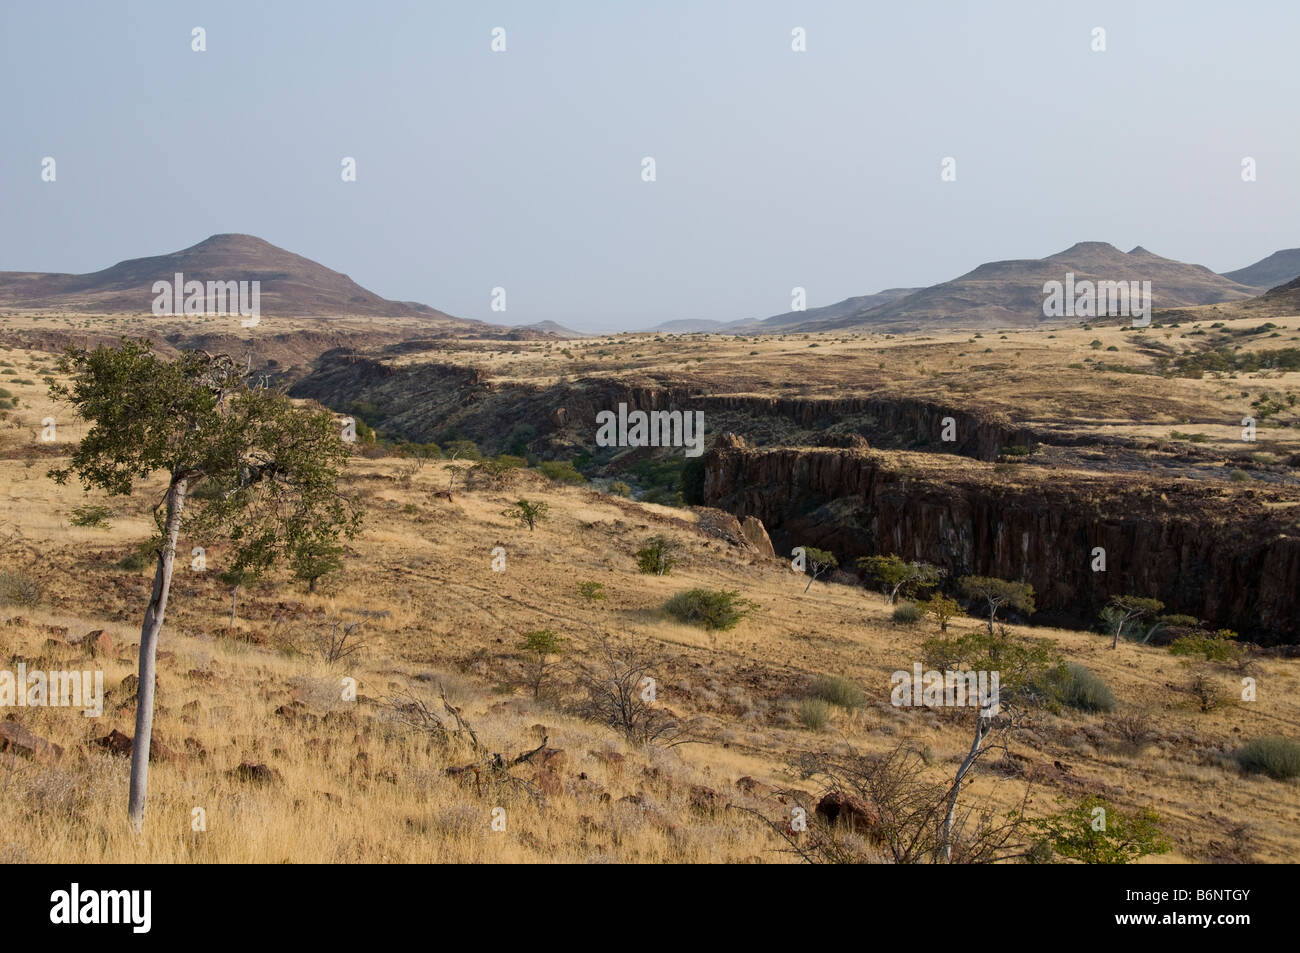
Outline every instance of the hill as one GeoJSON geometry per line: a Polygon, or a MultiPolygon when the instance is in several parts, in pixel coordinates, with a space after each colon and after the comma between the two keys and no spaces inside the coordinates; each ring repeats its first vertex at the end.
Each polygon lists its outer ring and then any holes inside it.
{"type": "Polygon", "coordinates": [[[791,330],[814,331],[854,328],[893,330],[932,330],[944,327],[994,328],[999,327],[1033,327],[1050,321],[1043,315],[1044,283],[1064,280],[1067,273],[1073,274],[1076,281],[1150,281],[1154,307],[1168,308],[1244,300],[1254,291],[1200,265],[1188,264],[1156,255],[1139,246],[1126,253],[1105,242],[1081,242],[1063,251],[1041,259],[1008,260],[986,263],[956,279],[919,290],[886,303],[844,311],[831,319],[813,318],[791,330]]]}
{"type": "Polygon", "coordinates": [[[1245,268],[1223,273],[1223,277],[1243,285],[1258,288],[1274,288],[1300,276],[1300,248],[1277,251],[1265,258],[1245,268]]]}
{"type": "Polygon", "coordinates": [[[107,313],[149,313],[156,295],[152,288],[156,281],[172,281],[176,273],[182,273],[187,281],[260,281],[260,307],[266,314],[316,317],[343,315],[426,318],[434,321],[458,323],[467,327],[485,327],[484,323],[454,317],[423,304],[388,300],[356,284],[346,275],[248,234],[218,234],[186,249],[167,254],[126,260],[100,271],[87,274],[0,272],[0,307],[107,313]]]}

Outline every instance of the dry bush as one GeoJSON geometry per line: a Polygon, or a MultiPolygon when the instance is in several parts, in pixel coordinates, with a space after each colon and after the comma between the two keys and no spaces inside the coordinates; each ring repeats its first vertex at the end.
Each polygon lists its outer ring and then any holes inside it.
{"type": "Polygon", "coordinates": [[[605,638],[592,650],[593,661],[577,663],[578,683],[585,696],[576,707],[582,717],[615,728],[634,744],[656,744],[669,747],[689,741],[677,719],[669,710],[655,704],[652,686],[658,682],[652,673],[661,670],[662,664],[643,651],[620,651],[605,638]]]}

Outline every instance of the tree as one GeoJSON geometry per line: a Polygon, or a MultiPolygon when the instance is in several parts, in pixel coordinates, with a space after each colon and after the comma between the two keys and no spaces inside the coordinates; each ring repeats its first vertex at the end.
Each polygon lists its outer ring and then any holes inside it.
{"type": "Polygon", "coordinates": [[[945,575],[945,570],[931,564],[919,561],[907,562],[895,554],[863,557],[858,558],[858,566],[882,583],[888,604],[894,604],[900,591],[913,598],[920,589],[936,587],[945,575]]]}
{"type": "Polygon", "coordinates": [[[471,475],[477,479],[481,479],[490,487],[494,489],[501,489],[507,487],[517,475],[517,471],[527,463],[524,459],[518,457],[502,455],[494,459],[484,459],[475,464],[470,470],[471,475]]]}
{"type": "Polygon", "coordinates": [[[544,678],[549,668],[548,657],[561,654],[564,640],[549,628],[526,633],[516,645],[517,649],[526,653],[528,658],[529,680],[533,689],[534,699],[540,698],[544,678]]]}
{"type": "Polygon", "coordinates": [[[805,594],[812,584],[819,576],[833,568],[838,568],[838,562],[833,553],[812,547],[805,547],[804,552],[809,578],[804,590],[805,594]]]}
{"type": "MultiPolygon", "coordinates": [[[[1149,854],[1164,854],[1172,848],[1159,829],[1159,816],[1148,806],[1142,806],[1135,814],[1127,814],[1112,806],[1100,795],[1089,795],[1077,803],[1047,817],[1032,821],[1030,826],[1039,832],[1055,854],[1090,864],[1127,864],[1149,854]]],[[[1062,797],[1058,801],[1063,804],[1069,803],[1062,797]]]]}
{"type": "Polygon", "coordinates": [[[941,633],[946,632],[949,621],[953,618],[964,614],[959,604],[956,600],[936,592],[929,600],[920,604],[924,613],[933,617],[941,633]]]}
{"type": "Polygon", "coordinates": [[[290,562],[296,578],[307,583],[309,593],[316,593],[320,579],[341,569],[343,548],[327,535],[306,537],[293,553],[290,562]]]}
{"type": "Polygon", "coordinates": [[[296,407],[281,390],[249,386],[247,371],[228,357],[187,350],[172,362],[155,356],[148,341],[122,340],[117,348],[69,349],[57,364],[69,382],[48,380],[51,398],[72,403],[77,417],[90,425],[67,466],[48,473],[60,485],[75,475],[87,491],[96,487],[114,495],[130,495],[137,481],[162,471],[169,485],[153,511],[160,533],[155,576],[142,627],[139,655],[139,684],[128,810],[133,829],[142,831],[154,706],[156,649],[170,590],[178,537],[184,531],[225,536],[233,546],[229,572],[258,574],[293,554],[306,538],[354,536],[360,525],[360,510],[337,491],[337,478],[351,451],[331,412],[296,407]],[[190,491],[203,489],[187,507],[190,491]]]}
{"type": "Polygon", "coordinates": [[[534,530],[537,523],[548,518],[549,505],[544,501],[531,501],[524,499],[519,499],[509,508],[503,511],[501,515],[515,519],[527,526],[530,532],[534,530]]]}
{"type": "Polygon", "coordinates": [[[677,554],[681,549],[681,545],[673,538],[663,535],[657,535],[644,540],[643,547],[636,552],[639,571],[644,574],[668,575],[677,562],[677,554]]]}
{"type": "Polygon", "coordinates": [[[998,672],[997,696],[990,705],[975,712],[973,739],[967,754],[961,763],[947,794],[947,803],[943,826],[943,851],[945,862],[951,859],[952,837],[959,797],[964,780],[979,758],[994,745],[989,742],[995,731],[1005,734],[1018,726],[1026,712],[1051,700],[1051,685],[1059,684],[1064,674],[1064,664],[1051,643],[1014,638],[1004,625],[997,634],[977,630],[957,637],[936,637],[923,644],[923,655],[929,667],[940,671],[998,672]]]}
{"type": "Polygon", "coordinates": [[[1035,612],[1033,587],[1029,584],[981,576],[966,576],[957,581],[959,588],[967,597],[985,600],[989,609],[988,632],[991,637],[997,612],[1004,604],[1028,614],[1035,612]]]}
{"type": "Polygon", "coordinates": [[[1163,603],[1156,599],[1131,596],[1113,596],[1102,614],[1103,622],[1113,629],[1114,636],[1111,648],[1116,649],[1122,630],[1131,622],[1159,612],[1164,608],[1163,603]]]}

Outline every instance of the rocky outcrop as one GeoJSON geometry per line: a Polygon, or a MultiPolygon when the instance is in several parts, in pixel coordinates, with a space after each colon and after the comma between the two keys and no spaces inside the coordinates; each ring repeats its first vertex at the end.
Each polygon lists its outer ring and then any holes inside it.
{"type": "Polygon", "coordinates": [[[977,574],[1029,582],[1034,586],[1040,621],[1068,625],[1091,625],[1110,596],[1124,593],[1159,598],[1171,612],[1195,616],[1263,644],[1300,642],[1300,491],[1293,487],[1245,488],[1216,481],[1159,480],[1128,475],[1061,474],[1032,466],[995,473],[992,466],[951,461],[931,455],[821,449],[714,449],[705,456],[704,502],[737,515],[761,518],[781,552],[791,544],[831,549],[847,567],[863,554],[892,553],[941,565],[953,576],[977,574]],[[1106,571],[1093,571],[1097,547],[1105,550],[1106,571]]]}

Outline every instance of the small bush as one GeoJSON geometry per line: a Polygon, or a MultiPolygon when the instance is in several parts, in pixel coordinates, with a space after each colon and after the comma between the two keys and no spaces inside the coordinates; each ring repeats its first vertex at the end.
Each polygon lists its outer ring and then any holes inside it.
{"type": "Polygon", "coordinates": [[[609,490],[614,495],[627,498],[631,496],[631,488],[626,482],[620,481],[615,481],[610,484],[609,490]]]}
{"type": "Polygon", "coordinates": [[[43,595],[43,585],[33,577],[21,571],[13,570],[0,570],[0,605],[16,605],[30,608],[40,602],[43,595]]]}
{"type": "Polygon", "coordinates": [[[1213,633],[1207,632],[1187,635],[1174,640],[1169,646],[1169,650],[1172,654],[1182,656],[1200,656],[1207,661],[1230,662],[1240,658],[1245,651],[1233,641],[1236,637],[1236,633],[1229,630],[1220,630],[1213,633]]]}
{"type": "Polygon", "coordinates": [[[910,625],[918,623],[923,617],[923,612],[920,607],[912,603],[902,603],[893,610],[892,618],[895,623],[910,625]]]}
{"type": "Polygon", "coordinates": [[[817,731],[822,730],[830,720],[831,708],[830,703],[820,698],[806,698],[799,701],[797,708],[797,713],[800,723],[806,728],[817,731]]]}
{"type": "Polygon", "coordinates": [[[1236,759],[1244,770],[1254,773],[1263,773],[1274,779],[1283,780],[1300,776],[1300,743],[1282,736],[1266,736],[1251,740],[1236,753],[1236,759]]]}
{"type": "Polygon", "coordinates": [[[556,482],[574,484],[586,482],[586,478],[575,468],[572,461],[565,460],[563,461],[545,461],[540,463],[537,468],[543,475],[556,482]]]}
{"type": "Polygon", "coordinates": [[[850,710],[862,707],[866,700],[865,694],[858,684],[842,676],[823,675],[812,685],[812,696],[833,705],[850,710]]]}
{"type": "Polygon", "coordinates": [[[1112,712],[1117,706],[1117,702],[1109,686],[1103,679],[1087,668],[1076,663],[1068,662],[1065,666],[1056,688],[1058,696],[1064,704],[1080,710],[1094,712],[1112,712]]]}
{"type": "Polygon", "coordinates": [[[728,630],[734,627],[756,608],[755,603],[739,598],[738,591],[712,590],[697,588],[676,594],[665,604],[665,611],[679,621],[689,624],[699,625],[708,630],[728,630]]]}
{"type": "Polygon", "coordinates": [[[138,572],[154,564],[157,558],[157,549],[160,544],[157,540],[148,540],[140,543],[131,551],[115,564],[118,568],[134,572],[138,572]]]}
{"type": "Polygon", "coordinates": [[[109,520],[113,512],[107,505],[89,505],[74,506],[70,520],[71,525],[87,528],[109,528],[109,520]]]}
{"type": "Polygon", "coordinates": [[[670,537],[658,535],[646,540],[642,548],[635,553],[639,572],[645,574],[668,575],[677,561],[677,554],[681,548],[680,544],[670,537]]]}
{"type": "Polygon", "coordinates": [[[606,595],[603,590],[603,584],[599,582],[589,581],[585,581],[578,584],[578,589],[581,596],[590,602],[600,601],[605,599],[606,595]]]}

